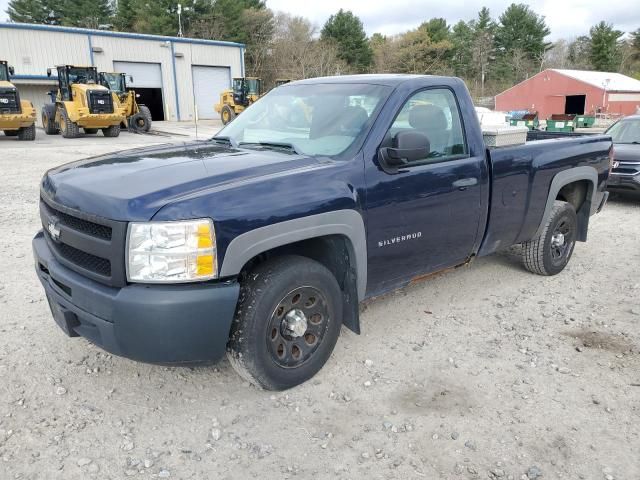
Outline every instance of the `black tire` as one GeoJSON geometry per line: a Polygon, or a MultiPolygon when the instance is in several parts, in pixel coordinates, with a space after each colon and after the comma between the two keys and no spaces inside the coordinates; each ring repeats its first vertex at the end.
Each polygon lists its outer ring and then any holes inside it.
{"type": "Polygon", "coordinates": [[[83,129],[85,134],[98,134],[96,133],[100,130],[96,128],[85,128],[83,129]]]}
{"type": "Polygon", "coordinates": [[[284,390],[298,385],[312,378],[322,367],[330,357],[339,335],[342,322],[342,295],[336,279],[329,270],[318,262],[299,256],[285,256],[272,259],[256,267],[242,283],[238,305],[228,345],[227,355],[231,364],[241,377],[258,386],[268,390],[284,390]]]}
{"type": "Polygon", "coordinates": [[[47,135],[55,135],[59,133],[59,130],[55,124],[56,106],[55,104],[45,104],[42,109],[41,116],[43,128],[47,135]]]}
{"type": "Polygon", "coordinates": [[[567,265],[572,255],[575,246],[577,234],[577,215],[572,204],[556,200],[549,218],[540,236],[523,244],[523,250],[522,254],[525,267],[531,272],[541,275],[550,276],[560,273],[567,265]]]}
{"type": "Polygon", "coordinates": [[[226,105],[224,105],[221,110],[221,120],[224,126],[225,125],[226,125],[232,121],[236,116],[236,114],[230,106],[226,105]]]}
{"type": "Polygon", "coordinates": [[[23,141],[34,141],[36,137],[36,128],[34,123],[32,126],[26,127],[21,128],[18,133],[18,140],[23,141]]]}
{"type": "Polygon", "coordinates": [[[149,108],[145,105],[139,105],[140,114],[141,114],[145,117],[146,121],[146,123],[144,127],[144,132],[148,132],[150,130],[152,123],[152,116],[149,108]]]}
{"type": "Polygon", "coordinates": [[[80,128],[77,123],[71,121],[65,108],[61,108],[60,113],[60,132],[64,138],[78,138],[80,135],[80,128]]]}
{"type": "Polygon", "coordinates": [[[4,132],[5,136],[9,137],[13,137],[18,136],[19,132],[19,130],[4,130],[4,132]]]}
{"type": "Polygon", "coordinates": [[[150,124],[148,123],[148,119],[142,113],[138,113],[128,118],[128,120],[130,129],[135,132],[148,132],[150,128],[150,124]]]}
{"type": "Polygon", "coordinates": [[[103,128],[102,131],[104,136],[107,137],[112,137],[114,138],[119,136],[120,134],[120,126],[119,124],[117,125],[113,125],[107,128],[103,128]]]}

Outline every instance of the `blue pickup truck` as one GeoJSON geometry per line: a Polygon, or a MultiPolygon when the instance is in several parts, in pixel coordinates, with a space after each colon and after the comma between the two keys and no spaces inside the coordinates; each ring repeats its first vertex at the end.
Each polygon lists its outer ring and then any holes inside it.
{"type": "Polygon", "coordinates": [[[141,361],[164,364],[190,364],[215,361],[225,354],[241,376],[266,389],[286,389],[310,379],[330,357],[342,325],[360,333],[359,303],[430,273],[460,265],[521,243],[525,268],[540,275],[557,275],[567,265],[577,241],[586,241],[590,217],[603,207],[608,197],[605,187],[611,167],[612,141],[606,136],[559,138],[488,150],[469,93],[461,79],[434,76],[366,75],[323,78],[294,82],[273,90],[209,140],[126,151],[75,162],[47,171],[40,186],[40,212],[43,228],[33,240],[36,269],[57,324],[70,336],[81,336],[110,352],[141,361]]]}

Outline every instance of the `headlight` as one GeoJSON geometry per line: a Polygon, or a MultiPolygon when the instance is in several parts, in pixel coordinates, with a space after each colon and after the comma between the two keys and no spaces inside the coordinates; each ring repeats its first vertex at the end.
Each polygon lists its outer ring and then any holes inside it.
{"type": "Polygon", "coordinates": [[[213,223],[209,218],[186,221],[130,223],[128,228],[127,249],[127,279],[132,282],[157,283],[173,283],[208,280],[217,277],[217,266],[216,243],[213,223]]]}

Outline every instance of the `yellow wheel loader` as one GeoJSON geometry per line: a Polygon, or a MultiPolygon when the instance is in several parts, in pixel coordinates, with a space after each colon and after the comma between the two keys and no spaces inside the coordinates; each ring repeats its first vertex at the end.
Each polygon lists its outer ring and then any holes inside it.
{"type": "MultiPolygon", "coordinates": [[[[99,75],[100,84],[114,92],[118,100],[120,106],[124,108],[126,119],[124,126],[130,130],[146,132],[150,131],[152,120],[152,116],[149,108],[145,105],[136,103],[138,96],[134,90],[127,90],[126,74],[113,72],[100,72],[99,75]]],[[[129,76],[130,81],[134,80],[129,76]]]]}
{"type": "Polygon", "coordinates": [[[248,77],[244,78],[233,78],[233,88],[225,90],[220,94],[220,102],[214,106],[216,112],[220,113],[222,122],[225,125],[231,121],[247,107],[259,99],[262,94],[262,79],[253,77],[248,77]]]}
{"type": "Polygon", "coordinates": [[[35,126],[36,120],[36,112],[31,102],[25,100],[21,100],[17,89],[10,81],[10,76],[14,74],[13,68],[8,66],[6,61],[0,59],[0,131],[3,131],[6,136],[15,137],[19,140],[35,140],[36,132],[35,126]]]}
{"type": "MultiPolygon", "coordinates": [[[[116,137],[120,135],[120,124],[126,121],[124,110],[120,105],[116,94],[98,83],[98,74],[95,67],[63,65],[56,67],[58,79],[58,89],[50,92],[52,103],[45,105],[42,109],[42,123],[46,134],[51,135],[61,133],[64,138],[75,138],[80,136],[80,128],[87,134],[96,134],[100,129],[105,137],[116,137]]],[[[52,71],[48,68],[47,74],[51,77],[52,71]]]]}

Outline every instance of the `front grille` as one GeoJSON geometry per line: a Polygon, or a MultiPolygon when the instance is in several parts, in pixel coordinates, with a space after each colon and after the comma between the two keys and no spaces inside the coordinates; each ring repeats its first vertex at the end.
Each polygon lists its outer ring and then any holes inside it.
{"type": "Polygon", "coordinates": [[[89,109],[91,114],[110,114],[114,112],[113,99],[110,91],[96,90],[91,90],[87,92],[88,98],[89,109]]]}
{"type": "Polygon", "coordinates": [[[87,253],[63,243],[50,242],[53,248],[61,257],[79,267],[89,271],[94,272],[101,276],[110,277],[111,275],[111,265],[109,260],[87,253]]]}
{"type": "Polygon", "coordinates": [[[61,211],[53,209],[43,202],[42,203],[42,208],[46,209],[49,217],[56,217],[60,223],[76,231],[99,238],[106,240],[111,240],[112,236],[112,230],[110,227],[91,222],[65,213],[61,211]]]}
{"type": "Polygon", "coordinates": [[[17,91],[14,89],[0,89],[0,114],[5,114],[20,113],[21,111],[19,97],[17,91]]]}
{"type": "Polygon", "coordinates": [[[85,276],[109,286],[120,287],[126,285],[126,275],[124,261],[127,223],[107,219],[83,213],[58,204],[43,194],[40,204],[40,213],[45,237],[56,259],[65,266],[85,276]]]}
{"type": "Polygon", "coordinates": [[[619,162],[618,167],[614,168],[612,171],[613,174],[631,176],[635,175],[640,174],[640,163],[632,162],[619,162]]]}

